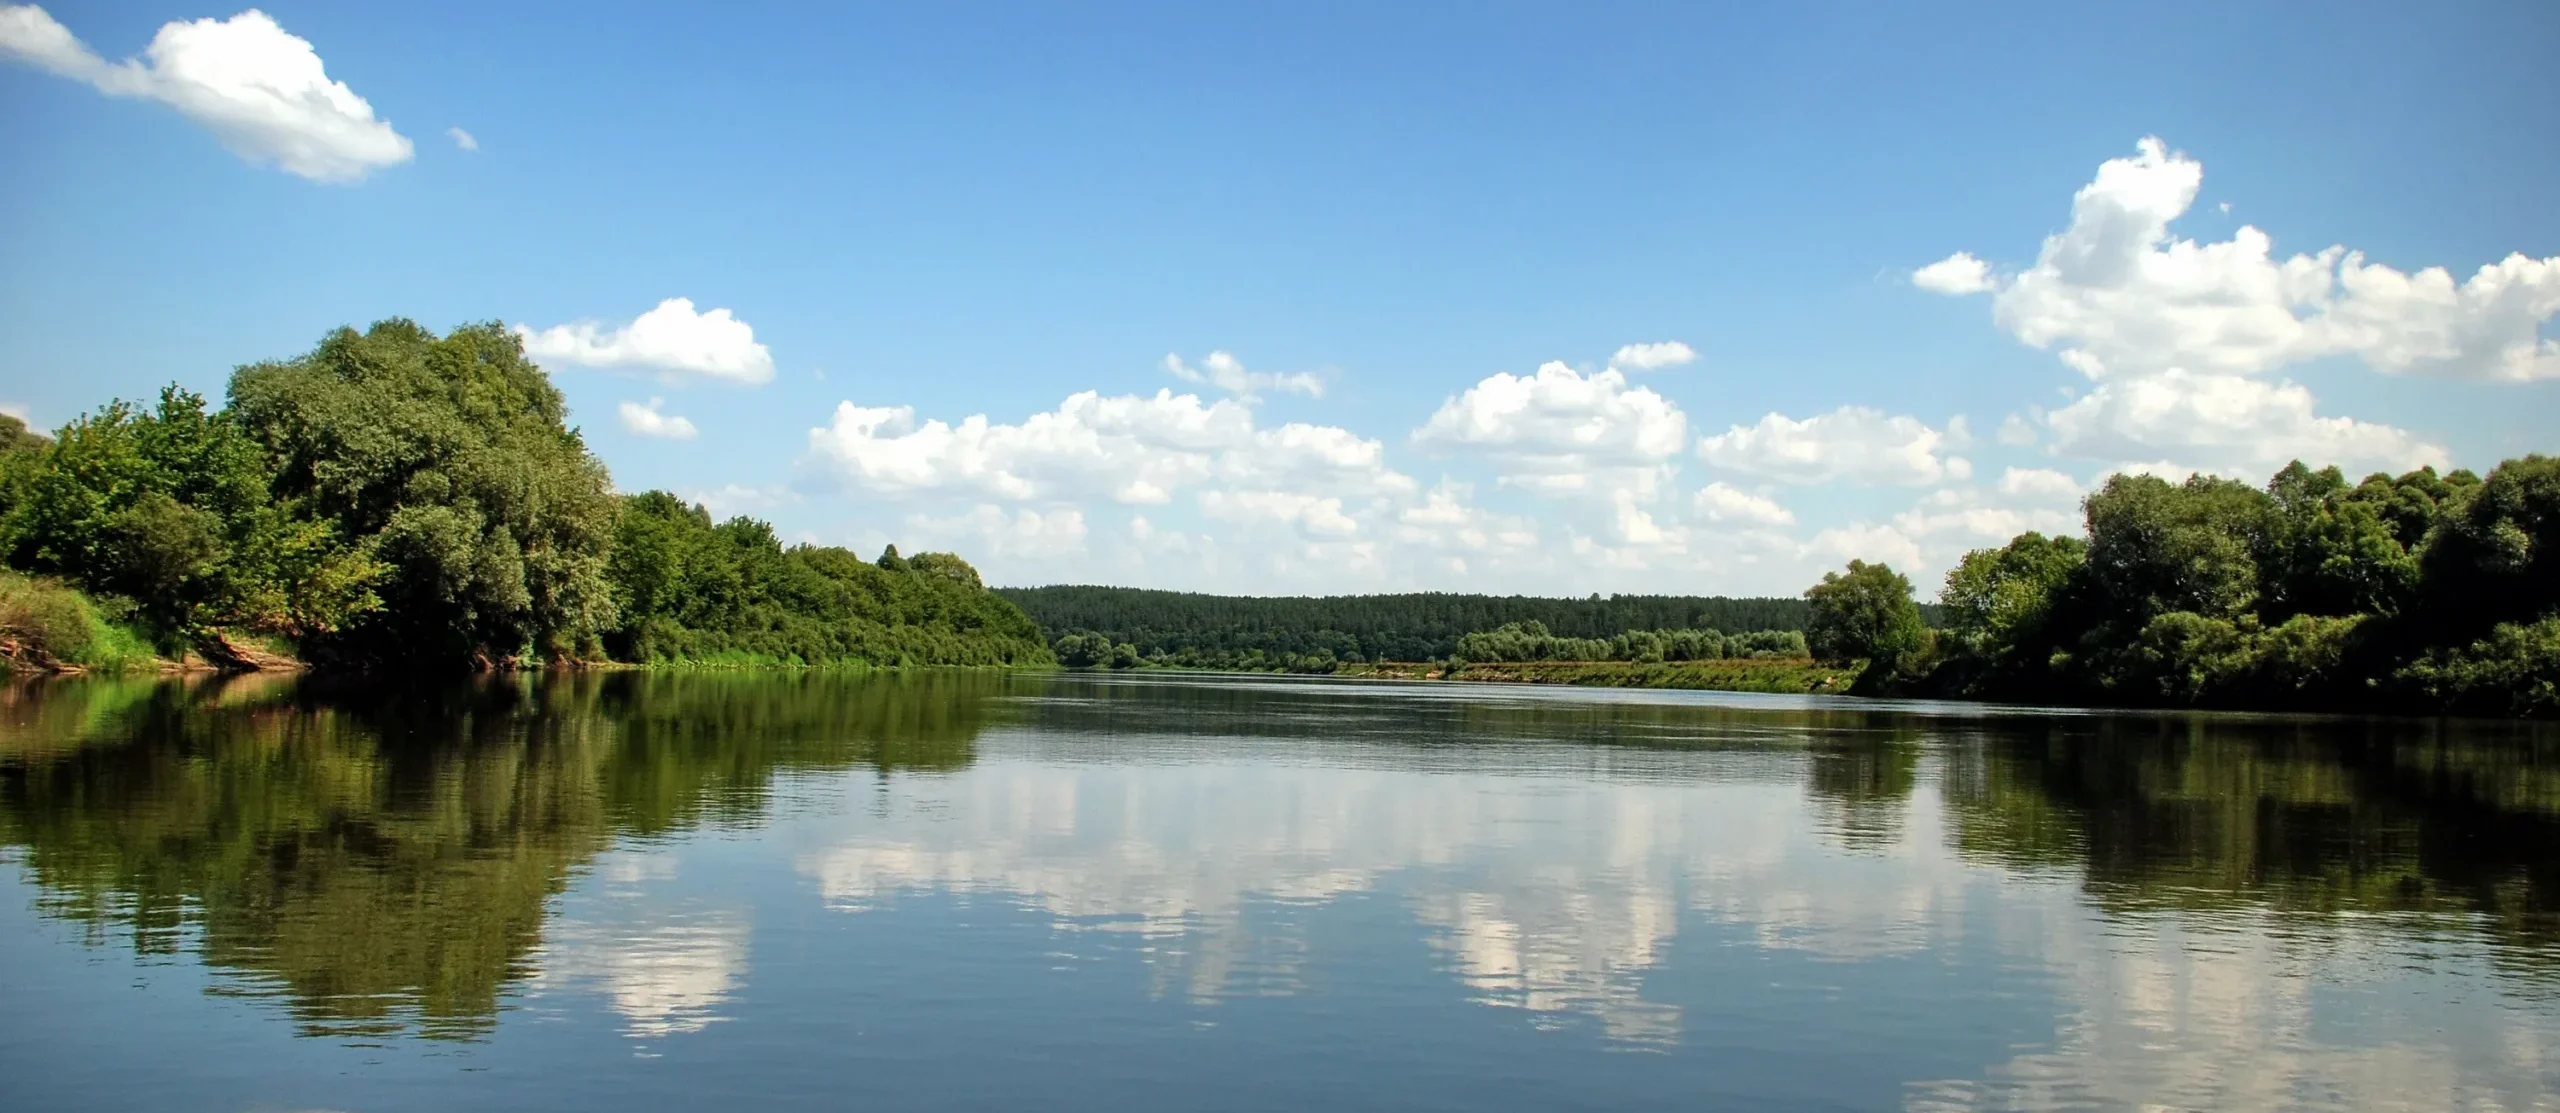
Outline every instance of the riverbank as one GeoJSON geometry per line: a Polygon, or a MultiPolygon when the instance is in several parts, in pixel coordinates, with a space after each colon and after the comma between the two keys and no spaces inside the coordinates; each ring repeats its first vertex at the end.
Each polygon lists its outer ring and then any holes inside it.
{"type": "Polygon", "coordinates": [[[1800,658],[1727,658],[1678,662],[1542,662],[1466,663],[1441,678],[1450,680],[1605,687],[1707,690],[1785,694],[1846,693],[1858,678],[1864,666],[1835,667],[1800,658]]]}
{"type": "MultiPolygon", "coordinates": [[[[1836,667],[1801,658],[1731,658],[1676,662],[1555,661],[1462,663],[1452,667],[1443,662],[1369,662],[1340,664],[1325,672],[1270,670],[1273,675],[1319,675],[1345,679],[1545,684],[1570,686],[1724,691],[1781,694],[1843,694],[1849,691],[1863,670],[1863,665],[1836,667]]],[[[1240,673],[1251,676],[1252,670],[1184,670],[1240,673]]]]}

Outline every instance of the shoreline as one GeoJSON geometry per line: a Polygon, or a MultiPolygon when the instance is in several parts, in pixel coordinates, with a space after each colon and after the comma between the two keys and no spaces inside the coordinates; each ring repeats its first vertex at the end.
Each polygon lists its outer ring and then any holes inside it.
{"type": "Polygon", "coordinates": [[[1095,666],[1070,668],[1063,671],[1096,674],[1170,672],[1248,676],[1291,676],[1360,680],[1530,684],[1674,690],[1724,691],[1769,694],[1848,694],[1865,666],[1833,667],[1802,658],[1724,658],[1699,661],[1665,662],[1567,661],[1465,663],[1452,674],[1443,662],[1376,662],[1340,664],[1329,672],[1146,665],[1124,669],[1095,666]]]}

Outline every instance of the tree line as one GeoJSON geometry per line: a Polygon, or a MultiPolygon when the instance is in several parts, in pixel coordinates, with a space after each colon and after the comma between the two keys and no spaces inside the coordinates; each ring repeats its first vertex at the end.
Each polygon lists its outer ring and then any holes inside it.
{"type": "Polygon", "coordinates": [[[2560,713],[2560,458],[2533,455],[2505,461],[2483,478],[2467,470],[2375,474],[2351,484],[2338,469],[2291,464],[2262,487],[2200,474],[2177,484],[2149,475],[2117,475],[2084,501],[2085,539],[2025,533],[2003,546],[1970,552],[1949,574],[1939,595],[1940,627],[1928,627],[1904,578],[1884,565],[1854,562],[1808,590],[1808,643],[1818,657],[1869,661],[1862,687],[1913,694],[2060,703],[2551,716],[2560,713]]]}
{"type": "Polygon", "coordinates": [[[1541,623],[1530,621],[1463,635],[1452,657],[1466,663],[1517,663],[1544,661],[1604,661],[1641,663],[1716,660],[1731,658],[1803,658],[1809,653],[1801,630],[1744,631],[1728,635],[1711,628],[1629,630],[1608,638],[1580,638],[1553,634],[1541,623]]]}
{"type": "Polygon", "coordinates": [[[1053,640],[1075,635],[1080,654],[1096,638],[1107,656],[1126,643],[1137,661],[1161,661],[1199,667],[1275,667],[1292,658],[1350,661],[1439,661],[1457,653],[1463,637],[1517,623],[1536,623],[1560,637],[1610,639],[1631,631],[1711,629],[1735,633],[1803,629],[1809,609],[1802,599],[1632,595],[1544,598],[1431,592],[1317,597],[1252,597],[1080,585],[996,589],[1034,618],[1053,640]]]}
{"type": "Polygon", "coordinates": [[[464,325],[442,336],[399,319],[332,333],[305,356],[238,368],[221,409],[174,385],[149,406],[117,401],[41,437],[13,418],[0,423],[0,554],[18,575],[0,581],[0,631],[22,650],[95,642],[96,627],[135,630],[161,652],[231,652],[235,638],[279,640],[316,663],[359,669],[430,669],[601,660],[755,660],[785,663],[1045,664],[1050,656],[1037,627],[949,553],[865,560],[842,548],[783,544],[767,523],[740,516],[721,523],[665,491],[622,497],[568,418],[562,395],[499,324],[464,325]]]}

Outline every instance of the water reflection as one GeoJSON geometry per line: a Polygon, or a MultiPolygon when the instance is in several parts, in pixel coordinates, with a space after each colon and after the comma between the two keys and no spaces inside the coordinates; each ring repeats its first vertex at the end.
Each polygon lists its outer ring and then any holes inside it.
{"type": "MultiPolygon", "coordinates": [[[[1733,1094],[1939,1109],[2392,1107],[2533,1108],[2560,1090],[2559,735],[2519,724],[1943,713],[1839,701],[1240,681],[950,673],[898,677],[605,675],[536,678],[387,700],[287,684],[13,687],[0,696],[0,837],[47,914],[151,955],[189,956],[280,1002],[309,1033],[376,1039],[407,1033],[503,1041],[509,1000],[664,1048],[743,1028],[815,1055],[834,1044],[815,988],[856,928],[875,946],[954,929],[953,902],[1037,921],[1042,961],[1107,971],[1202,1019],[1249,1007],[1300,1009],[1310,1029],[1441,993],[1566,1049],[1579,1039],[1709,1071],[1733,1094]],[[770,860],[779,880],[706,890],[679,849],[716,845],[722,870],[770,860]],[[1798,1069],[1838,1046],[1860,1047],[1888,1098],[1798,1069]]],[[[1021,1010],[1084,1020],[1097,996],[1016,974],[959,1024],[1021,1010]]],[[[1149,1047],[1105,1042],[1082,1053],[1146,1063],[1149,1047]]],[[[917,975],[955,980],[975,954],[917,975]]]]}
{"type": "MultiPolygon", "coordinates": [[[[992,677],[958,673],[899,678],[674,676],[629,673],[487,682],[453,689],[364,694],[294,682],[57,683],[11,687],[0,735],[0,840],[23,846],[46,913],[86,924],[99,942],[121,933],[139,953],[168,955],[190,940],[206,964],[244,979],[230,991],[277,994],[313,1035],[474,1037],[492,1029],[504,988],[534,975],[547,906],[581,867],[619,838],[762,822],[777,773],[865,766],[879,772],[962,768],[989,711],[992,677]]],[[[546,956],[560,977],[598,977],[655,1024],[677,1024],[743,935],[716,922],[645,934],[570,930],[546,956]]]]}

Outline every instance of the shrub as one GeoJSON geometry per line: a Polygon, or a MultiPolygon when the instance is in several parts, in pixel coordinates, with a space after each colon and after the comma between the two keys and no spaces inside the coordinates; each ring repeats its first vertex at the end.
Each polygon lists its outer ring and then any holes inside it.
{"type": "Polygon", "coordinates": [[[2399,671],[2394,679],[2447,709],[2468,714],[2530,716],[2560,716],[2560,616],[2529,624],[2501,623],[2487,637],[2462,647],[2432,650],[2399,671]]]}
{"type": "Polygon", "coordinates": [[[0,637],[17,644],[19,663],[37,666],[72,666],[101,671],[119,671],[148,667],[156,661],[147,638],[125,624],[110,620],[87,596],[59,581],[0,571],[0,637]]]}

